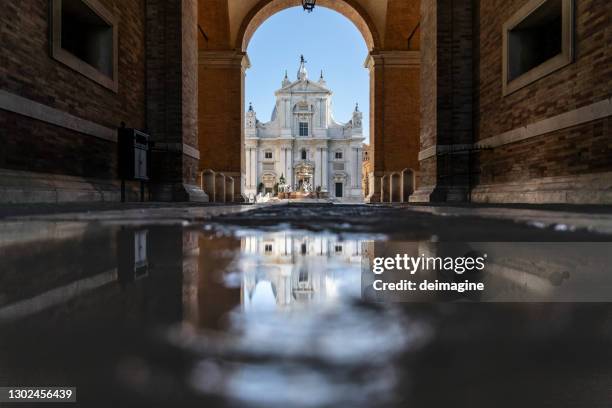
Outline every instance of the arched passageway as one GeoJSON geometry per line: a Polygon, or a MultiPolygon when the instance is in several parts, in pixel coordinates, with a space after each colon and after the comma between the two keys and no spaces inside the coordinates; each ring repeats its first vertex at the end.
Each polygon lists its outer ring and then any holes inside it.
{"type": "MultiPolygon", "coordinates": [[[[358,1],[350,0],[318,0],[317,6],[329,8],[341,14],[347,18],[355,25],[362,35],[370,52],[381,47],[380,40],[377,29],[374,23],[369,15],[358,1]]],[[[264,0],[259,2],[256,6],[249,11],[242,22],[236,37],[235,48],[245,52],[252,37],[255,32],[268,18],[277,13],[288,8],[302,5],[300,0],[264,0]]]]}
{"type": "MultiPolygon", "coordinates": [[[[369,51],[365,65],[370,73],[370,140],[372,147],[370,178],[379,177],[386,172],[398,172],[407,167],[418,168],[419,124],[419,72],[420,68],[418,32],[419,12],[418,2],[407,6],[405,2],[387,1],[376,3],[363,0],[318,0],[317,7],[328,7],[348,18],[361,33],[369,51]],[[403,27],[392,35],[385,30],[389,24],[403,27]]],[[[300,0],[228,0],[227,10],[217,10],[208,3],[206,7],[200,7],[199,20],[201,32],[214,34],[201,34],[199,52],[199,119],[200,168],[222,172],[235,179],[235,194],[238,198],[244,190],[246,169],[244,141],[244,89],[245,75],[250,63],[246,50],[255,31],[271,16],[285,9],[301,5],[300,0]],[[218,16],[228,16],[226,21],[218,16]]],[[[370,189],[366,202],[381,202],[380,183],[375,183],[375,189],[370,189]]]]}
{"type": "MultiPolygon", "coordinates": [[[[607,20],[612,9],[591,2],[576,10],[545,6],[555,1],[528,2],[524,0],[504,2],[503,10],[494,2],[475,2],[468,0],[321,0],[311,17],[316,20],[318,7],[330,7],[352,20],[369,46],[371,148],[368,202],[380,201],[381,176],[412,168],[418,181],[409,201],[450,201],[554,203],[609,203],[611,199],[612,157],[605,148],[609,143],[610,102],[609,71],[589,68],[609,64],[610,56],[581,50],[604,50],[610,42],[604,27],[580,23],[591,19],[607,20]],[[547,21],[563,21],[554,25],[563,52],[545,61],[550,72],[534,67],[512,80],[506,69],[517,54],[509,51],[509,22],[523,21],[539,13],[547,14],[547,21]],[[584,150],[572,142],[576,137],[591,149],[584,150]],[[576,81],[587,69],[590,81],[576,81]]],[[[103,12],[122,27],[104,54],[115,55],[112,72],[92,74],[86,61],[76,65],[41,51],[41,44],[57,45],[47,29],[61,13],[49,13],[49,2],[15,2],[0,19],[15,25],[14,34],[0,45],[3,52],[15,56],[0,68],[10,81],[3,83],[0,112],[5,150],[0,157],[0,201],[25,202],[120,200],[117,154],[117,126],[146,130],[155,144],[151,159],[151,198],[160,201],[204,201],[209,198],[200,188],[204,168],[235,179],[235,194],[244,185],[243,118],[244,74],[250,63],[244,50],[254,31],[272,14],[300,3],[296,0],[123,0],[103,12]],[[39,66],[39,76],[20,76],[23,66],[39,66]],[[48,160],[49,152],[75,160],[48,160]],[[44,134],[50,137],[23,137],[44,134]]],[[[298,41],[308,41],[308,27],[286,32],[298,41]]],[[[535,40],[527,35],[519,48],[535,40]]]]}

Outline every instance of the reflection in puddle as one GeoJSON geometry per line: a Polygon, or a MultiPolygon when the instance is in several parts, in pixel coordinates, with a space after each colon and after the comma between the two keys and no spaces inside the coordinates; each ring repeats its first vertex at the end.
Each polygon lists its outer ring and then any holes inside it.
{"type": "MultiPolygon", "coordinates": [[[[0,380],[28,384],[73,384],[79,387],[79,398],[88,406],[123,406],[198,406],[333,407],[406,406],[406,401],[429,401],[433,394],[441,404],[447,394],[436,394],[438,381],[459,396],[465,390],[453,380],[463,375],[472,383],[491,381],[492,376],[473,369],[473,362],[498,368],[500,347],[506,347],[507,360],[544,378],[551,373],[527,358],[526,347],[555,354],[571,346],[580,320],[581,345],[594,341],[606,347],[611,326],[605,305],[582,314],[576,305],[552,306],[544,314],[534,305],[511,306],[511,319],[502,313],[510,306],[499,305],[466,311],[465,304],[377,304],[361,299],[365,273],[374,257],[400,253],[445,255],[473,251],[490,254],[490,268],[479,278],[491,288],[484,298],[419,297],[410,300],[564,300],[580,294],[593,294],[604,300],[608,289],[609,244],[510,244],[464,243],[459,246],[427,241],[390,241],[380,234],[339,234],[288,229],[240,229],[216,225],[182,227],[174,226],[124,227],[82,223],[54,224],[11,232],[12,240],[1,240],[2,270],[0,281],[0,380]],[[517,338],[517,342],[498,344],[497,336],[517,338]],[[107,391],[110,384],[117,390],[111,397],[107,391]],[[563,344],[549,346],[552,337],[563,344]],[[430,391],[423,400],[420,389],[430,391]]],[[[599,346],[583,348],[582,365],[596,364],[591,355],[599,346]]],[[[475,401],[470,394],[471,407],[491,406],[490,400],[475,401]]],[[[499,371],[500,383],[505,383],[513,371],[499,371]]],[[[592,385],[594,395],[609,386],[592,385]]],[[[542,383],[543,391],[554,384],[542,383]]]]}
{"type": "Polygon", "coordinates": [[[217,395],[236,402],[240,406],[247,404],[284,407],[319,406],[368,406],[368,401],[391,402],[394,398],[399,376],[392,360],[402,352],[420,347],[430,335],[428,325],[413,321],[393,308],[369,305],[360,301],[361,285],[362,246],[371,236],[342,237],[332,234],[297,231],[273,231],[267,232],[238,230],[225,234],[207,233],[202,236],[200,247],[205,259],[223,267],[213,273],[213,281],[198,285],[205,290],[190,307],[198,311],[187,312],[188,316],[202,315],[210,285],[215,285],[215,292],[241,292],[233,299],[241,301],[231,311],[222,332],[200,329],[219,326],[216,322],[202,321],[172,330],[168,338],[170,343],[198,357],[188,378],[193,389],[205,395],[217,395]],[[228,240],[219,248],[219,240],[228,240]]]}
{"type": "Polygon", "coordinates": [[[189,378],[194,389],[206,394],[220,395],[243,403],[254,403],[268,406],[364,406],[372,399],[383,401],[393,399],[399,373],[392,360],[401,352],[419,347],[429,335],[427,326],[413,322],[393,311],[373,309],[369,306],[354,304],[316,310],[303,310],[298,316],[271,312],[235,314],[227,332],[221,337],[208,333],[194,334],[183,329],[172,333],[170,342],[199,356],[189,378]]]}
{"type": "Polygon", "coordinates": [[[337,236],[294,232],[272,232],[241,237],[241,258],[238,266],[243,275],[242,284],[242,298],[245,311],[257,310],[284,309],[303,306],[313,303],[322,303],[333,302],[340,296],[360,296],[361,252],[362,240],[339,240],[337,236]]]}

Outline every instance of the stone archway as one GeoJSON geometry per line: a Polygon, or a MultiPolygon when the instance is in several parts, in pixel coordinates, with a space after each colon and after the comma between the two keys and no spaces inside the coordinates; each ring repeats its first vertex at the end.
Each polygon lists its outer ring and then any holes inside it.
{"type": "MultiPolygon", "coordinates": [[[[420,106],[419,83],[420,79],[419,22],[419,2],[352,0],[317,0],[317,6],[331,9],[347,17],[360,31],[369,51],[365,66],[370,71],[370,142],[373,150],[370,157],[371,169],[367,179],[378,180],[383,174],[407,167],[418,169],[420,106]]],[[[245,121],[244,100],[245,74],[251,63],[245,51],[255,31],[271,16],[285,9],[301,5],[301,0],[229,0],[217,2],[207,2],[200,10],[201,33],[199,55],[199,138],[201,149],[200,169],[209,168],[235,178],[236,195],[244,190],[246,170],[244,125],[245,121]],[[203,26],[215,35],[206,35],[203,26]]],[[[365,201],[381,202],[380,183],[375,181],[365,201]]]]}
{"type": "MultiPolygon", "coordinates": [[[[260,0],[247,14],[241,24],[236,37],[235,48],[245,52],[252,37],[255,32],[268,18],[277,13],[288,8],[302,5],[300,0],[260,0]]],[[[359,2],[352,0],[318,0],[317,7],[325,7],[333,10],[341,14],[350,20],[357,28],[361,33],[367,46],[370,51],[380,49],[381,44],[378,32],[372,19],[359,2]]]]}

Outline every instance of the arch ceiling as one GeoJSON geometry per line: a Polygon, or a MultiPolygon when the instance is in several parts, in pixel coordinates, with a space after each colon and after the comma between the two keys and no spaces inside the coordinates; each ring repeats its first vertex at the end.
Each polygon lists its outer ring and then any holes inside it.
{"type": "MultiPolygon", "coordinates": [[[[287,8],[301,5],[301,0],[228,0],[229,27],[231,44],[235,44],[236,49],[245,50],[252,36],[257,29],[266,19],[274,14],[287,8]]],[[[353,22],[362,34],[370,50],[381,48],[381,39],[384,35],[387,13],[388,0],[318,0],[317,5],[335,10],[353,22]]]]}

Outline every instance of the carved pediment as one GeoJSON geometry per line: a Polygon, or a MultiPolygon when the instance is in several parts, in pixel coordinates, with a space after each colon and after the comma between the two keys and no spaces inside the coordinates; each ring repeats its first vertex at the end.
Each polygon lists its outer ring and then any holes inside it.
{"type": "Polygon", "coordinates": [[[289,92],[294,91],[318,93],[331,93],[331,91],[326,87],[320,84],[314,82],[308,81],[296,81],[283,88],[278,92],[289,92]]]}

